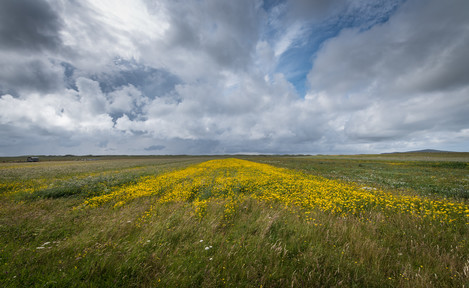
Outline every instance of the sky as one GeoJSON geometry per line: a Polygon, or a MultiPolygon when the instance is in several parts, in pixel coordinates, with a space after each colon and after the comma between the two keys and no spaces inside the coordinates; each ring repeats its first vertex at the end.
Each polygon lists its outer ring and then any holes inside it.
{"type": "Polygon", "coordinates": [[[469,152],[469,1],[464,0],[178,0],[4,0],[0,2],[0,156],[28,155],[197,154],[351,154],[433,149],[469,152]]]}

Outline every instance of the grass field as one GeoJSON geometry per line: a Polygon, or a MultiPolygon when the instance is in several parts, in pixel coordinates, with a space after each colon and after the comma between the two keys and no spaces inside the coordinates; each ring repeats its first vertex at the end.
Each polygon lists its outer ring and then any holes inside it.
{"type": "Polygon", "coordinates": [[[469,153],[415,153],[403,154],[337,156],[314,156],[160,157],[41,157],[41,163],[22,163],[20,158],[2,158],[0,165],[0,287],[325,287],[469,287],[469,153]]]}

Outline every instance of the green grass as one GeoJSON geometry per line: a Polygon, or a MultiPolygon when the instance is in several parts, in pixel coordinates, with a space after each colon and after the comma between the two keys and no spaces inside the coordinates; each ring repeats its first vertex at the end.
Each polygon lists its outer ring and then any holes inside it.
{"type": "Polygon", "coordinates": [[[425,196],[433,195],[461,199],[469,199],[469,153],[407,153],[401,154],[362,155],[350,156],[312,156],[282,157],[264,156],[252,158],[257,162],[270,164],[275,166],[294,169],[315,175],[319,175],[331,179],[338,179],[387,190],[393,190],[425,196]]]}
{"type": "MultiPolygon", "coordinates": [[[[175,203],[157,204],[155,197],[139,198],[119,208],[105,205],[94,209],[75,209],[85,198],[138,179],[143,176],[181,168],[210,159],[201,157],[126,158],[84,162],[71,161],[67,162],[7,163],[0,165],[1,183],[13,183],[16,190],[21,183],[31,183],[29,192],[10,195],[14,188],[5,188],[0,197],[0,287],[293,287],[458,287],[469,286],[469,226],[438,225],[401,214],[390,218],[378,213],[371,213],[366,217],[342,217],[313,210],[308,216],[292,207],[286,208],[278,203],[259,202],[249,199],[239,204],[234,214],[227,218],[224,212],[224,200],[210,201],[204,218],[199,217],[190,203],[175,203]],[[47,189],[40,185],[46,179],[47,189]]],[[[402,159],[382,159],[378,156],[342,157],[321,156],[309,157],[252,156],[247,159],[300,170],[304,172],[404,193],[449,197],[459,201],[466,201],[468,168],[456,163],[468,163],[464,158],[453,161],[402,159]]]]}
{"type": "Polygon", "coordinates": [[[74,196],[89,197],[106,193],[114,187],[137,181],[144,176],[157,174],[184,167],[210,159],[210,157],[134,157],[122,157],[116,158],[102,157],[95,161],[62,161],[63,157],[49,158],[50,161],[45,161],[34,163],[15,163],[7,162],[0,166],[0,195],[14,193],[15,200],[21,200],[39,198],[57,198],[74,196]]]}

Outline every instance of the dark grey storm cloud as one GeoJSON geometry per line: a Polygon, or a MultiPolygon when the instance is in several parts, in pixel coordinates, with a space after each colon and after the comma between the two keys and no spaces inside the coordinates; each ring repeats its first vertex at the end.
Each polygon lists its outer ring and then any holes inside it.
{"type": "Polygon", "coordinates": [[[49,2],[41,0],[8,0],[0,2],[0,90],[17,96],[23,93],[46,93],[55,92],[63,88],[63,68],[54,57],[60,54],[64,47],[60,35],[63,24],[62,19],[49,2]]]}
{"type": "Polygon", "coordinates": [[[55,50],[62,45],[59,33],[63,23],[57,13],[47,1],[41,0],[5,0],[0,2],[0,48],[5,49],[19,49],[31,51],[44,50],[42,49],[55,50]]]}
{"type": "Polygon", "coordinates": [[[35,58],[28,59],[15,57],[4,59],[0,59],[0,89],[7,91],[16,95],[23,92],[35,92],[46,93],[55,92],[63,88],[64,84],[64,68],[59,64],[54,61],[51,61],[47,59],[35,58]]]}

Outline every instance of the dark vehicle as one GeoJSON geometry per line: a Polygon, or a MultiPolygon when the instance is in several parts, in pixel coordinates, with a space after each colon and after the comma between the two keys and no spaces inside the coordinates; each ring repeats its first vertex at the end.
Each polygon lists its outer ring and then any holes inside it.
{"type": "Polygon", "coordinates": [[[37,157],[28,157],[27,160],[27,162],[39,162],[39,158],[37,157]]]}

